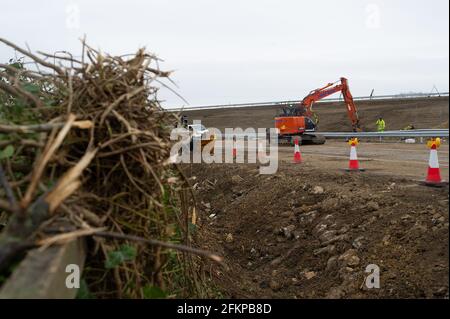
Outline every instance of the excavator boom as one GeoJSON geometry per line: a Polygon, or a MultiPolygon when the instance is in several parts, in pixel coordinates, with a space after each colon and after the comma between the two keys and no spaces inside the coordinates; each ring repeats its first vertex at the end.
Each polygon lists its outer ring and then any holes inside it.
{"type": "Polygon", "coordinates": [[[339,84],[334,83],[330,83],[326,86],[322,88],[315,90],[311,91],[309,95],[302,100],[301,107],[304,107],[306,112],[304,113],[308,116],[313,116],[312,109],[313,105],[315,102],[325,98],[335,93],[340,92],[342,93],[347,109],[348,115],[352,123],[353,130],[355,131],[360,130],[360,127],[358,113],[348,86],[348,80],[342,77],[339,84]]]}
{"type": "Polygon", "coordinates": [[[349,89],[347,79],[341,77],[342,87],[341,91],[345,102],[347,107],[347,112],[350,119],[352,123],[352,127],[354,132],[359,131],[361,131],[360,123],[358,113],[356,107],[354,103],[353,97],[349,89]]]}

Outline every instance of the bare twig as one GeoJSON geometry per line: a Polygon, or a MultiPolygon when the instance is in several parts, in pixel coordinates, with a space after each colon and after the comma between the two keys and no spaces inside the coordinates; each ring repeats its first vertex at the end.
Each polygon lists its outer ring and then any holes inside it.
{"type": "Polygon", "coordinates": [[[159,240],[153,239],[147,239],[140,237],[136,236],[117,233],[109,232],[97,232],[92,235],[94,236],[119,239],[127,240],[145,243],[154,246],[158,246],[166,248],[173,249],[185,252],[194,254],[208,258],[215,262],[219,263],[223,263],[223,258],[215,254],[211,253],[207,251],[182,245],[165,242],[159,240]]]}
{"type": "Polygon", "coordinates": [[[6,201],[2,199],[0,199],[0,210],[2,210],[12,213],[15,211],[11,205],[10,202],[6,201]]]}
{"type": "Polygon", "coordinates": [[[61,76],[65,75],[64,74],[64,71],[60,68],[56,66],[53,64],[49,63],[35,55],[19,47],[6,39],[0,38],[0,42],[2,42],[8,46],[9,46],[23,54],[29,57],[33,60],[44,66],[54,70],[61,76]]]}
{"type": "Polygon", "coordinates": [[[23,69],[19,69],[10,65],[6,64],[0,63],[0,68],[2,68],[12,73],[16,74],[16,78],[18,74],[23,74],[27,76],[28,77],[38,80],[41,80],[45,77],[41,74],[30,70],[23,69]]]}
{"type": "MultiPolygon", "coordinates": [[[[47,123],[45,124],[19,125],[8,125],[0,124],[0,132],[7,133],[26,133],[39,132],[50,131],[56,129],[63,128],[67,123],[47,123]]],[[[83,129],[89,129],[93,125],[92,121],[84,120],[82,121],[75,121],[72,123],[72,127],[83,129]]]]}
{"type": "Polygon", "coordinates": [[[161,81],[160,81],[156,79],[155,81],[170,91],[178,97],[184,102],[187,104],[190,104],[186,99],[173,89],[161,81]]]}
{"type": "Polygon", "coordinates": [[[6,196],[13,211],[17,209],[17,202],[13,192],[10,185],[9,184],[4,173],[3,167],[1,163],[0,164],[0,182],[2,186],[5,191],[6,196]]]}
{"type": "Polygon", "coordinates": [[[136,149],[143,148],[156,148],[156,149],[161,145],[155,142],[148,142],[146,143],[145,143],[134,145],[124,148],[109,152],[102,153],[98,153],[98,157],[100,158],[107,157],[120,154],[123,153],[136,149]]]}
{"type": "Polygon", "coordinates": [[[73,57],[69,52],[62,52],[60,53],[65,53],[69,55],[71,57],[66,57],[61,55],[51,54],[46,53],[41,51],[37,51],[39,54],[48,58],[56,58],[59,60],[64,60],[72,63],[72,69],[73,67],[73,62],[77,63],[82,64],[82,62],[74,58],[73,57]]]}
{"type": "Polygon", "coordinates": [[[112,110],[124,100],[129,99],[138,94],[142,92],[146,89],[145,86],[141,86],[128,93],[121,95],[119,98],[109,105],[103,113],[100,119],[100,125],[102,125],[106,117],[111,111],[112,110]]]}
{"type": "Polygon", "coordinates": [[[40,99],[29,92],[23,89],[19,84],[18,78],[13,78],[9,76],[6,76],[10,82],[11,82],[15,85],[11,85],[0,81],[0,88],[13,95],[17,97],[22,97],[33,103],[35,107],[43,107],[44,105],[42,101],[40,99]]]}
{"type": "Polygon", "coordinates": [[[52,212],[69,196],[79,187],[81,183],[79,180],[79,178],[84,169],[90,164],[94,157],[97,152],[97,149],[93,149],[87,151],[84,156],[80,159],[78,163],[61,177],[58,183],[55,188],[48,193],[45,198],[49,205],[49,209],[50,213],[52,212]]]}
{"type": "Polygon", "coordinates": [[[28,187],[24,197],[21,202],[21,206],[23,209],[27,208],[32,199],[32,195],[33,196],[44,169],[51,157],[59,146],[60,146],[75,120],[75,115],[70,114],[67,121],[65,125],[61,130],[55,140],[44,152],[40,158],[33,171],[30,185],[28,187]]]}
{"type": "Polygon", "coordinates": [[[56,235],[37,241],[37,245],[42,246],[38,249],[41,250],[41,251],[54,244],[63,244],[80,237],[88,236],[92,235],[96,233],[105,231],[106,229],[105,227],[101,227],[99,228],[95,228],[81,229],[56,235]]]}
{"type": "Polygon", "coordinates": [[[28,139],[24,139],[18,140],[14,139],[12,140],[8,140],[0,141],[0,147],[3,147],[7,145],[13,144],[17,144],[30,147],[43,147],[44,145],[34,140],[28,139]]]}

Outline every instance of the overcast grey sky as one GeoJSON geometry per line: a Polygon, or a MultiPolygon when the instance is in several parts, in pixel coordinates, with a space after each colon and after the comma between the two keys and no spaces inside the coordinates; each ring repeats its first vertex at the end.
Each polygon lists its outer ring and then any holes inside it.
{"type": "MultiPolygon", "coordinates": [[[[76,54],[80,52],[79,40],[85,33],[91,45],[111,54],[131,53],[143,45],[166,61],[161,68],[177,70],[172,77],[179,86],[177,91],[193,105],[269,101],[302,98],[311,90],[344,76],[348,78],[353,95],[368,95],[373,87],[376,95],[415,91],[430,92],[434,84],[442,91],[449,91],[449,0],[372,0],[317,0],[313,1],[235,0],[210,1],[204,0],[103,0],[65,0],[15,1],[1,0],[0,36],[21,45],[27,43],[34,50],[46,51],[67,50],[76,54]]],[[[163,90],[160,96],[166,100],[164,106],[181,106],[185,103],[169,92],[163,90]]],[[[14,53],[0,44],[0,61],[6,62],[14,53]]]]}

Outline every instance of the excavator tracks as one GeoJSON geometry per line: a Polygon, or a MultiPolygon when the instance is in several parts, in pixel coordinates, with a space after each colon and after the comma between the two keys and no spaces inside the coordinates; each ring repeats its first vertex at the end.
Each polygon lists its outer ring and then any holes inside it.
{"type": "Polygon", "coordinates": [[[281,146],[290,146],[294,145],[294,142],[297,138],[299,142],[299,145],[305,144],[309,144],[320,145],[325,144],[326,140],[326,139],[323,135],[317,134],[304,134],[302,135],[298,135],[286,137],[280,137],[278,141],[278,145],[281,146]]]}

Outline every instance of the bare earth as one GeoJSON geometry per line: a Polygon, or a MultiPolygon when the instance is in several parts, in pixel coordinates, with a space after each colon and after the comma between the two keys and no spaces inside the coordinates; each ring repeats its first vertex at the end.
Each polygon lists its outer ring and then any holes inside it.
{"type": "MultiPolygon", "coordinates": [[[[224,297],[254,298],[449,298],[448,284],[448,187],[434,188],[419,185],[416,180],[424,179],[427,164],[418,160],[427,153],[409,149],[401,153],[412,159],[401,162],[400,157],[390,156],[387,160],[370,154],[375,146],[361,146],[361,166],[368,170],[360,173],[343,172],[348,160],[334,155],[328,156],[338,144],[319,150],[327,155],[311,154],[304,148],[303,164],[291,164],[292,150],[284,149],[280,152],[282,158],[278,172],[273,175],[260,175],[256,164],[194,164],[189,170],[199,203],[197,240],[201,247],[224,255],[226,267],[211,265],[211,283],[224,297]],[[364,284],[365,270],[370,263],[380,267],[381,289],[367,289],[364,284]]],[[[441,152],[442,161],[447,163],[443,174],[448,179],[448,146],[447,153],[441,152]]],[[[348,150],[345,144],[341,143],[344,150],[348,150]]],[[[394,148],[401,145],[388,145],[394,148]]]]}

